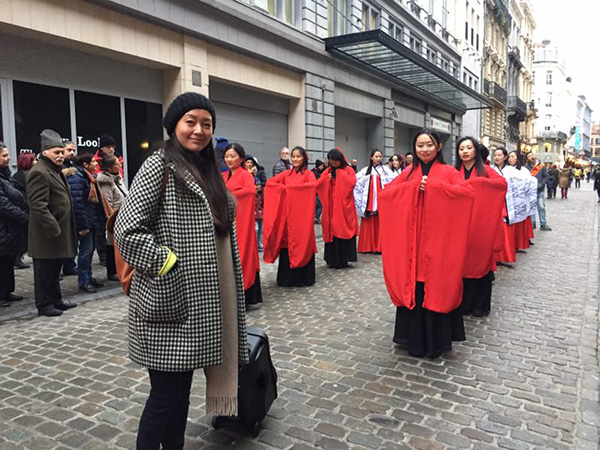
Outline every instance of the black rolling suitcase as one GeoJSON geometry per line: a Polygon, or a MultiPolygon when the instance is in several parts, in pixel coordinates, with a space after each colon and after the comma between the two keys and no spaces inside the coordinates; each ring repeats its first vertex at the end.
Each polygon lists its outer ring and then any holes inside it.
{"type": "Polygon", "coordinates": [[[273,402],[277,397],[277,373],[272,363],[268,339],[264,331],[256,327],[247,327],[247,334],[249,353],[249,363],[240,367],[238,381],[238,417],[231,417],[215,416],[212,421],[214,429],[225,428],[236,428],[251,432],[254,436],[258,436],[260,429],[260,421],[264,419],[273,402]]]}

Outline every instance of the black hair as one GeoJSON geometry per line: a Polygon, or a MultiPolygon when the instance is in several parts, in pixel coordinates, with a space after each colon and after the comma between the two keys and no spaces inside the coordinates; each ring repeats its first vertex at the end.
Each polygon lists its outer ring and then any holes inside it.
{"type": "Polygon", "coordinates": [[[433,142],[436,146],[437,152],[435,159],[441,164],[445,164],[442,152],[440,148],[441,143],[441,139],[438,133],[431,129],[423,128],[418,131],[413,140],[412,147],[413,151],[409,153],[413,155],[413,159],[411,171],[408,176],[409,178],[412,174],[422,162],[420,160],[416,155],[416,144],[419,137],[424,134],[430,137],[433,142]]]}
{"type": "Polygon", "coordinates": [[[393,165],[393,160],[395,156],[398,159],[399,163],[399,169],[404,169],[404,160],[403,156],[397,153],[391,156],[388,161],[391,165],[391,170],[395,171],[396,170],[393,165]]]}
{"type": "Polygon", "coordinates": [[[369,165],[367,170],[366,175],[370,175],[371,172],[374,167],[374,165],[372,159],[374,155],[378,152],[382,154],[382,158],[384,156],[382,151],[381,150],[376,148],[377,149],[373,149],[370,153],[369,160],[369,165]]]}
{"type": "MultiPolygon", "coordinates": [[[[499,150],[503,152],[505,159],[505,161],[503,167],[506,166],[507,162],[508,154],[507,150],[503,147],[498,147],[493,150],[493,151],[495,155],[495,152],[499,150]]],[[[494,165],[496,165],[495,162],[494,160],[494,165]]]]}
{"type": "Polygon", "coordinates": [[[118,162],[118,158],[117,157],[113,155],[103,157],[100,163],[100,166],[103,171],[106,171],[112,167],[118,162]]]}
{"type": "Polygon", "coordinates": [[[192,152],[183,148],[173,132],[168,140],[164,142],[165,164],[173,164],[175,168],[174,174],[176,182],[181,189],[188,190],[185,180],[186,174],[190,173],[196,182],[200,186],[208,200],[213,216],[215,231],[218,236],[224,236],[229,233],[231,225],[234,219],[229,214],[229,207],[233,202],[227,190],[216,159],[212,139],[202,151],[192,152]]]}
{"type": "MultiPolygon", "coordinates": [[[[303,158],[303,163],[297,171],[299,172],[304,170],[308,168],[308,155],[306,151],[303,147],[299,146],[295,146],[290,153],[290,157],[292,156],[294,151],[299,151],[303,158]]],[[[291,170],[294,170],[293,166],[291,170]]]]}
{"type": "Polygon", "coordinates": [[[458,171],[462,167],[463,163],[460,157],[459,150],[461,144],[467,141],[471,141],[475,149],[475,156],[474,167],[478,176],[481,177],[488,177],[487,173],[485,169],[484,160],[481,153],[481,147],[478,141],[474,138],[470,136],[466,136],[459,139],[456,145],[456,158],[455,167],[458,171]]]}
{"type": "Polygon", "coordinates": [[[238,143],[229,143],[226,147],[223,154],[224,154],[229,150],[234,150],[242,160],[243,161],[245,161],[246,155],[243,146],[238,143]]]}
{"type": "Polygon", "coordinates": [[[479,144],[480,150],[484,163],[488,158],[490,154],[489,148],[480,142],[479,144]]]}
{"type": "MultiPolygon", "coordinates": [[[[508,156],[510,156],[511,153],[515,153],[515,154],[517,158],[517,162],[515,166],[513,166],[519,170],[523,167],[523,158],[520,152],[516,150],[515,150],[508,152],[508,156]]],[[[508,160],[507,158],[507,162],[508,164],[508,160]]]]}
{"type": "Polygon", "coordinates": [[[83,153],[75,156],[73,160],[74,164],[77,166],[83,167],[84,163],[90,165],[93,159],[92,155],[89,153],[83,153]]]}
{"type": "Polygon", "coordinates": [[[329,161],[337,161],[341,163],[341,164],[340,168],[345,168],[348,164],[344,155],[341,151],[336,148],[332,149],[328,152],[327,157],[329,161]]]}

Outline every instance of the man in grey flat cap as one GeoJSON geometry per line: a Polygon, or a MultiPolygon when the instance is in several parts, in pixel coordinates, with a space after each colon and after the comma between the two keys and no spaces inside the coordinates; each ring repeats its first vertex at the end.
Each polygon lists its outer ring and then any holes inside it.
{"type": "Polygon", "coordinates": [[[41,155],[38,162],[27,174],[27,192],[30,212],[29,219],[29,255],[33,259],[35,300],[39,315],[48,316],[59,316],[64,311],[77,305],[63,301],[60,286],[60,272],[63,260],[75,256],[77,249],[77,238],[69,185],[61,170],[64,160],[64,144],[59,134],[52,130],[46,129],[41,134],[41,155]]]}

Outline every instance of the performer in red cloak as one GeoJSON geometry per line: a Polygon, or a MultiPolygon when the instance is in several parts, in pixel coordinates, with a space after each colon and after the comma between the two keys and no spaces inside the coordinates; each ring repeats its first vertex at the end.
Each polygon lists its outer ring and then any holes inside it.
{"type": "Polygon", "coordinates": [[[460,309],[463,287],[463,267],[466,254],[474,193],[473,188],[464,182],[455,168],[445,164],[442,156],[440,138],[435,131],[424,129],[417,134],[413,143],[415,157],[411,167],[406,169],[380,193],[379,204],[383,266],[385,281],[393,303],[397,306],[395,330],[393,341],[400,345],[407,345],[409,354],[415,356],[437,357],[443,352],[451,349],[452,341],[465,340],[463,317],[460,309]]]}
{"type": "Polygon", "coordinates": [[[225,148],[224,161],[229,170],[222,173],[226,186],[236,198],[236,219],[237,235],[245,294],[246,306],[262,303],[262,293],[260,279],[260,269],[255,228],[255,209],[256,189],[253,175],[243,166],[245,159],[245,151],[240,144],[232,143],[225,148]]]}
{"type": "Polygon", "coordinates": [[[463,314],[481,317],[489,314],[491,307],[492,286],[494,261],[493,256],[496,237],[502,222],[502,215],[507,187],[506,181],[489,166],[485,166],[481,147],[478,141],[471,137],[462,137],[457,144],[455,168],[459,170],[460,175],[473,187],[475,195],[473,205],[464,270],[462,309],[463,314]]]}
{"type": "Polygon", "coordinates": [[[316,282],[315,259],[314,255],[317,251],[314,229],[314,221],[316,190],[317,184],[315,176],[308,168],[308,155],[303,147],[295,147],[292,151],[291,156],[293,167],[268,180],[265,188],[263,222],[264,262],[273,264],[279,256],[279,263],[277,277],[277,286],[311,286],[316,282]]]}
{"type": "MultiPolygon", "coordinates": [[[[375,149],[371,152],[369,165],[357,173],[357,179],[354,191],[354,199],[357,212],[361,218],[358,245],[358,251],[361,253],[381,253],[379,233],[378,198],[379,192],[401,172],[394,173],[387,166],[382,164],[383,154],[379,149],[375,149]]],[[[394,155],[398,159],[398,155],[394,155]]]]}
{"type": "Polygon", "coordinates": [[[348,165],[345,157],[339,149],[332,149],[328,154],[329,166],[323,173],[318,181],[317,192],[322,204],[322,216],[321,220],[323,239],[325,243],[324,258],[328,266],[339,269],[348,267],[348,262],[357,262],[356,237],[358,233],[358,223],[354,200],[354,189],[356,182],[356,175],[353,169],[348,165]]]}

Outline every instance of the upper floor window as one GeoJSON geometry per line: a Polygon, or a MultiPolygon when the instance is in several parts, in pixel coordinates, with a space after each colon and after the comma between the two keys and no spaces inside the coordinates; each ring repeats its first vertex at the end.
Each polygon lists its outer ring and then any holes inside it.
{"type": "Polygon", "coordinates": [[[436,64],[437,60],[437,51],[434,49],[428,46],[426,52],[426,56],[427,60],[428,60],[434,64],[436,64]]]}
{"type": "Polygon", "coordinates": [[[399,42],[403,42],[403,35],[404,31],[402,26],[390,20],[388,30],[388,34],[399,42]]]}
{"type": "Polygon", "coordinates": [[[266,10],[271,14],[279,18],[292,25],[296,24],[297,20],[300,16],[301,0],[251,0],[251,3],[260,7],[266,10]]]}
{"type": "Polygon", "coordinates": [[[347,24],[348,0],[331,0],[327,2],[328,20],[328,35],[333,36],[346,34],[347,24]]]}
{"type": "Polygon", "coordinates": [[[448,7],[448,0],[443,0],[442,7],[442,27],[447,29],[448,25],[449,10],[448,7]]]}
{"type": "Polygon", "coordinates": [[[548,85],[552,85],[552,71],[550,70],[546,72],[546,84],[548,85]]]}
{"type": "Polygon", "coordinates": [[[551,92],[547,92],[546,95],[546,102],[545,106],[548,107],[552,107],[552,94],[551,92]]]}
{"type": "Polygon", "coordinates": [[[362,6],[362,16],[361,18],[363,31],[371,30],[375,30],[379,27],[380,21],[380,14],[378,9],[371,5],[363,1],[362,6]]]}
{"type": "Polygon", "coordinates": [[[420,55],[422,55],[422,41],[418,36],[411,34],[408,39],[408,46],[416,53],[420,55]]]}

